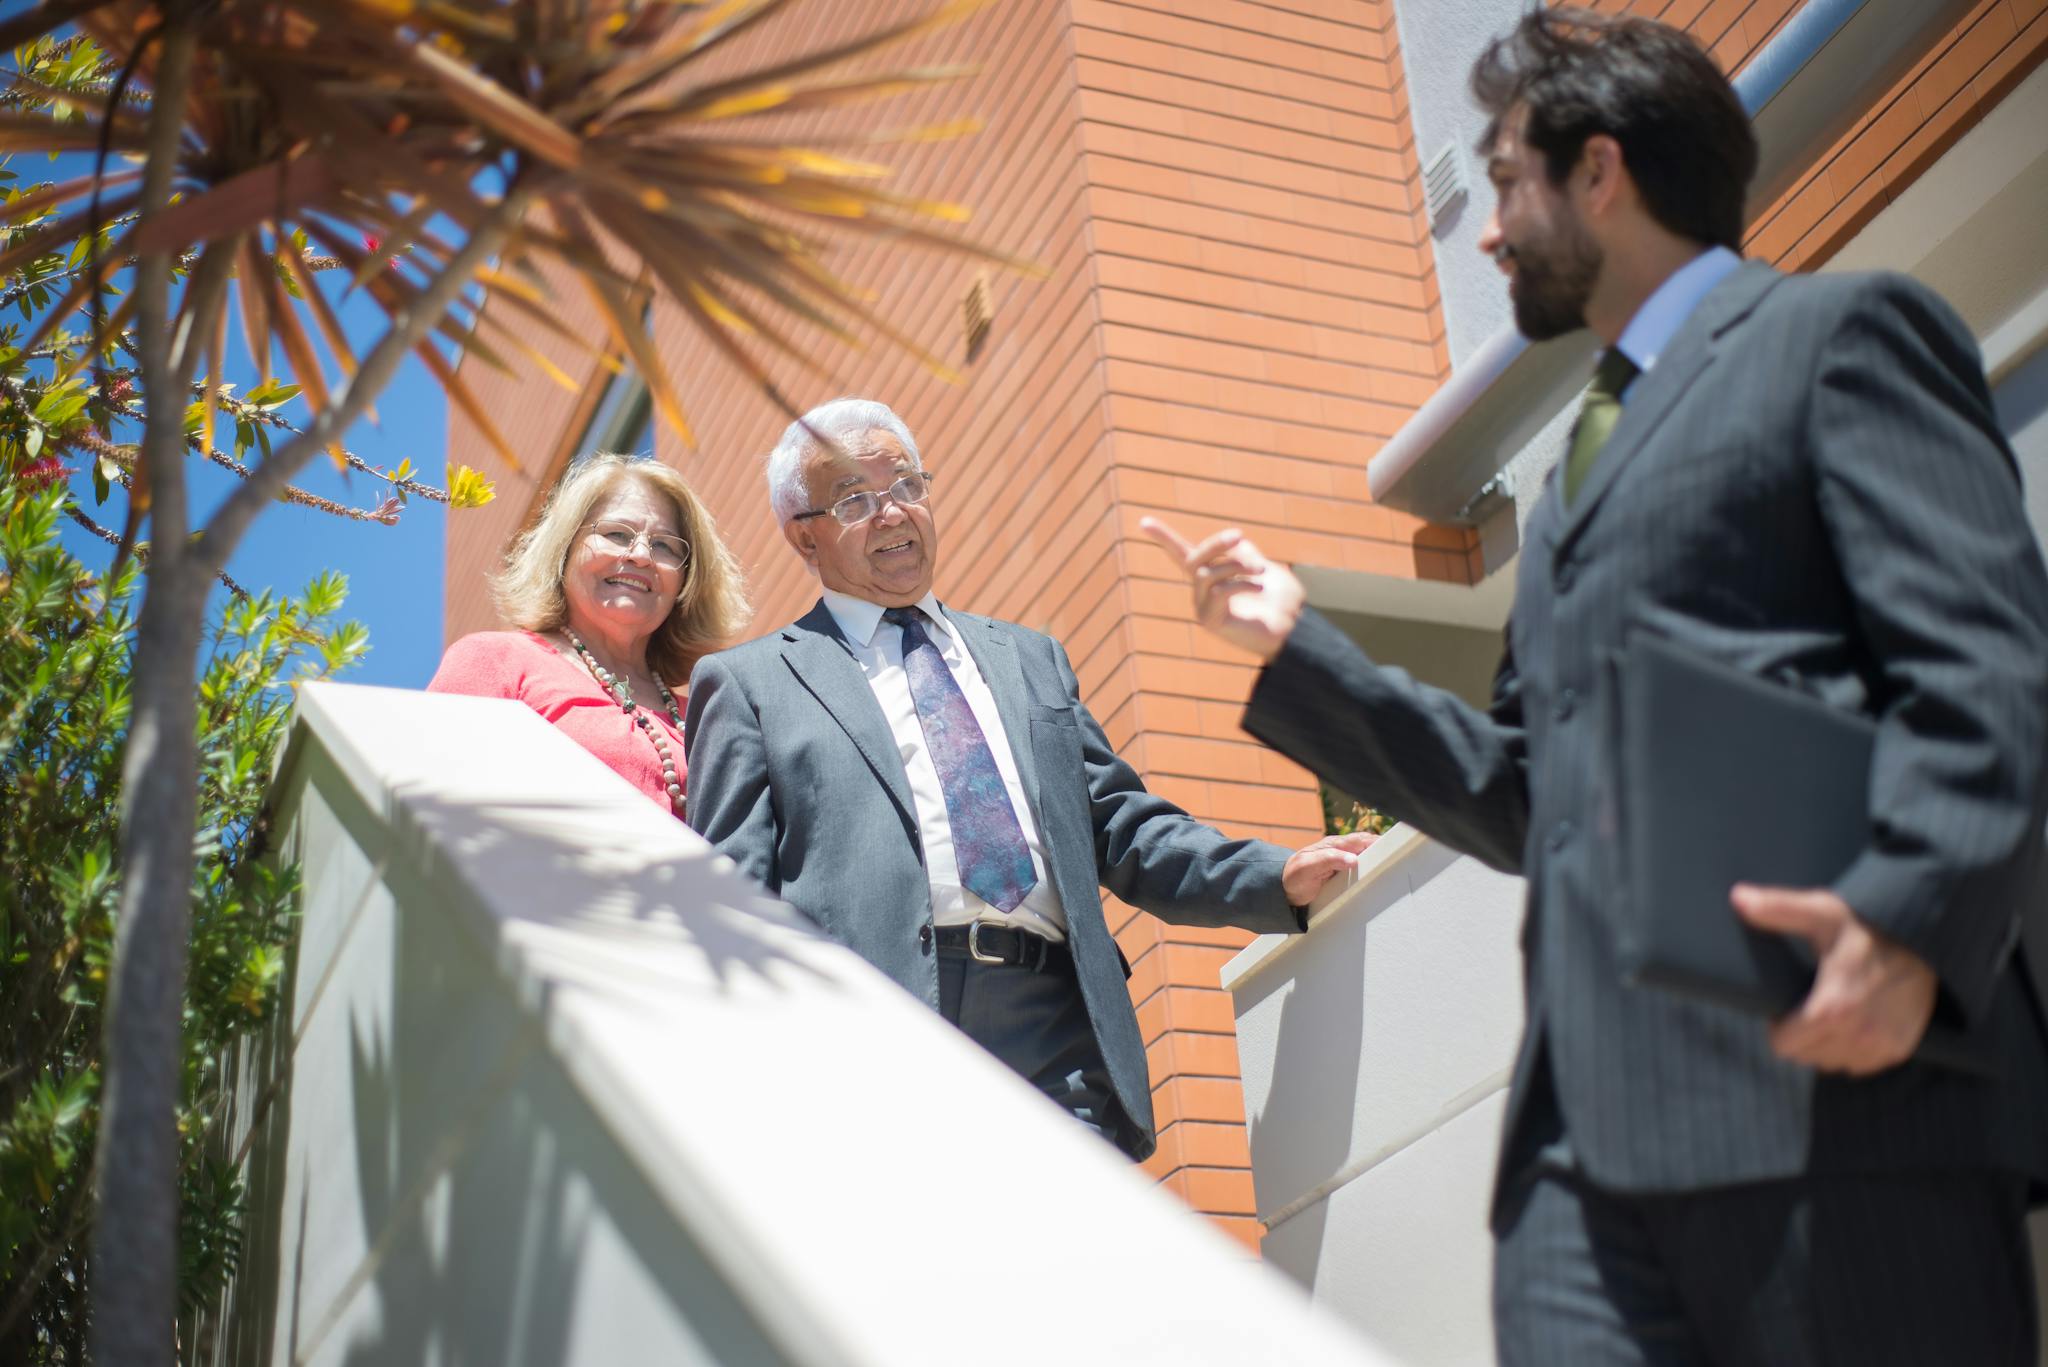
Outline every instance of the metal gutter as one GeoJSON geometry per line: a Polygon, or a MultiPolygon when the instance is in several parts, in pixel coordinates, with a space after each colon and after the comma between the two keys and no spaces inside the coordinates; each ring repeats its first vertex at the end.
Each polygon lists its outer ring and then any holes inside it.
{"type": "MultiPolygon", "coordinates": [[[[1759,134],[1760,165],[1749,199],[1753,206],[1769,205],[1946,31],[1971,7],[1971,0],[1810,0],[1747,65],[1733,83],[1759,134]]],[[[1367,464],[1369,484],[1375,502],[1441,522],[1472,522],[1482,488],[1584,388],[1598,340],[1585,330],[1533,345],[1508,325],[1483,342],[1367,464]]]]}

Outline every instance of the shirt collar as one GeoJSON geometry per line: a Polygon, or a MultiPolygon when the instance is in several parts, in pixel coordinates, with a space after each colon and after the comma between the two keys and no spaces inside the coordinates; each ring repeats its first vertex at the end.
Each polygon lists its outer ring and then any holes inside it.
{"type": "MultiPolygon", "coordinates": [[[[822,589],[822,599],[844,636],[863,650],[871,646],[885,610],[883,606],[831,589],[822,589]]],[[[929,591],[915,606],[950,634],[952,629],[934,594],[929,591]]]]}
{"type": "Polygon", "coordinates": [[[1707,294],[1740,266],[1742,258],[1724,246],[1714,246],[1701,253],[1666,279],[1638,309],[1615,344],[1643,373],[1652,369],[1661,354],[1707,294]]]}

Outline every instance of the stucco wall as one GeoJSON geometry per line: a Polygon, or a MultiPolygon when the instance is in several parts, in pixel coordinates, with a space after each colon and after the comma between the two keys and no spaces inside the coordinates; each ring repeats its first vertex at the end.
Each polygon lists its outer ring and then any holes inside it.
{"type": "Polygon", "coordinates": [[[1435,265],[1451,365],[1457,366],[1494,331],[1511,323],[1511,309],[1498,267],[1476,247],[1493,204],[1483,159],[1474,149],[1487,121],[1469,96],[1469,71],[1476,56],[1491,39],[1510,28],[1527,6],[1526,0],[1466,0],[1455,5],[1436,0],[1396,0],[1395,7],[1411,84],[1411,112],[1419,158],[1425,166],[1444,146],[1456,147],[1468,193],[1457,213],[1433,229],[1435,265]]]}

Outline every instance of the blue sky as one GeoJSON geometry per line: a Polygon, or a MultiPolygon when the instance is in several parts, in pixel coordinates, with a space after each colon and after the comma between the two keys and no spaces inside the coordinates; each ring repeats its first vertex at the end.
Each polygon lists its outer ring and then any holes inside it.
{"type": "MultiPolygon", "coordinates": [[[[350,582],[346,614],[370,628],[370,652],[344,676],[348,682],[417,688],[430,679],[441,653],[445,518],[464,514],[415,497],[393,527],[356,521],[280,502],[257,519],[229,562],[228,573],[251,592],[266,588],[295,593],[321,571],[340,570],[350,582]]],[[[446,403],[438,385],[417,360],[411,358],[376,404],[380,424],[360,422],[347,434],[346,447],[376,467],[391,468],[408,457],[422,482],[443,485],[447,434],[446,403]]],[[[374,509],[390,491],[382,481],[352,472],[345,478],[324,455],[309,464],[295,484],[338,503],[374,509]]],[[[197,526],[238,481],[233,474],[195,457],[187,465],[197,526]]],[[[383,314],[364,296],[343,303],[342,322],[363,351],[378,337],[383,314]]],[[[90,516],[118,530],[125,506],[117,489],[104,509],[94,509],[90,473],[82,469],[73,480],[74,495],[90,516]]],[[[66,544],[88,564],[107,564],[113,549],[67,520],[66,544]]],[[[240,393],[254,389],[258,379],[236,337],[226,366],[240,393]]],[[[303,405],[294,400],[284,412],[297,425],[305,420],[303,405]]]]}
{"type": "MultiPolygon", "coordinates": [[[[230,561],[227,572],[251,592],[267,588],[296,593],[318,573],[335,569],[348,575],[347,614],[370,628],[370,651],[344,678],[348,682],[417,688],[429,680],[441,655],[445,518],[466,515],[414,497],[393,527],[357,521],[299,506],[277,503],[257,519],[230,561]]],[[[375,467],[390,468],[409,458],[419,480],[444,486],[447,432],[446,401],[437,383],[416,358],[408,358],[394,382],[375,402],[379,423],[358,422],[343,445],[375,467]]],[[[363,509],[375,508],[390,491],[383,481],[350,471],[345,478],[324,455],[308,465],[294,484],[331,500],[363,509]]],[[[360,356],[383,334],[384,315],[365,294],[342,298],[337,287],[343,280],[323,281],[360,356]]],[[[232,473],[195,457],[187,463],[196,527],[238,481],[232,473]]],[[[118,489],[103,508],[95,508],[91,473],[81,465],[72,482],[78,505],[96,520],[118,531],[126,506],[118,489]]],[[[260,380],[233,323],[225,369],[238,393],[248,393],[260,380]]],[[[113,549],[67,520],[64,543],[88,565],[104,566],[113,549]]],[[[305,422],[304,404],[294,400],[283,412],[296,426],[305,422]]],[[[15,165],[25,182],[43,177],[22,158],[15,165]]],[[[340,375],[323,352],[330,384],[340,375]]]]}
{"type": "MultiPolygon", "coordinates": [[[[228,573],[252,592],[266,588],[295,593],[320,572],[337,569],[349,578],[346,614],[369,627],[370,651],[345,677],[350,682],[420,688],[431,677],[441,653],[445,517],[465,515],[414,497],[393,527],[347,519],[299,506],[277,503],[256,520],[229,562],[228,573]]],[[[393,383],[374,400],[379,422],[360,421],[349,432],[343,445],[375,467],[391,468],[408,459],[421,482],[445,487],[446,401],[437,383],[416,358],[408,357],[393,383]]],[[[324,455],[310,464],[293,483],[333,501],[367,510],[378,506],[391,490],[383,481],[361,474],[339,472],[324,455]]],[[[386,316],[365,293],[343,296],[346,273],[333,270],[320,278],[359,357],[383,334],[386,316]]],[[[88,174],[95,159],[86,154],[17,154],[3,159],[21,187],[88,174]]],[[[237,482],[233,474],[196,457],[187,462],[195,528],[237,482]]],[[[89,466],[74,455],[73,493],[81,509],[116,531],[125,517],[125,494],[116,489],[105,507],[96,507],[89,466]]],[[[244,346],[238,319],[232,313],[224,377],[245,395],[262,381],[244,346]]],[[[100,568],[110,562],[113,548],[66,519],[63,542],[86,564],[100,568]]],[[[316,341],[330,386],[342,378],[323,344],[316,341]]],[[[307,419],[303,403],[294,400],[283,412],[297,426],[307,419]]],[[[430,226],[445,239],[458,229],[439,219],[430,226]]],[[[0,0],[0,17],[19,10],[19,0],[0,0]]],[[[66,324],[76,334],[87,326],[82,316],[66,324]]]]}

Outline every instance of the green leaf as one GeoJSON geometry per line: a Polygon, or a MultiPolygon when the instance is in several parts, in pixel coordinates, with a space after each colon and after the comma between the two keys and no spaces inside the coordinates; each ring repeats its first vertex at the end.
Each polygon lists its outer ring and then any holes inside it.
{"type": "Polygon", "coordinates": [[[69,391],[67,387],[54,387],[44,391],[38,398],[31,410],[36,419],[47,424],[51,421],[51,414],[59,404],[65,401],[69,391]]]}
{"type": "Polygon", "coordinates": [[[104,505],[111,494],[111,482],[104,470],[106,461],[97,459],[92,465],[92,475],[96,505],[104,505]]]}
{"type": "Polygon", "coordinates": [[[61,431],[83,410],[92,395],[88,391],[80,390],[66,396],[59,402],[51,406],[47,413],[38,413],[43,422],[53,429],[61,431]]]}
{"type": "Polygon", "coordinates": [[[298,395],[302,386],[284,383],[274,379],[265,382],[245,396],[244,402],[262,411],[272,411],[298,395]]]}
{"type": "Polygon", "coordinates": [[[312,620],[319,620],[329,616],[340,609],[346,597],[348,580],[344,574],[330,571],[320,574],[309,583],[303,595],[306,617],[312,620]]]}

